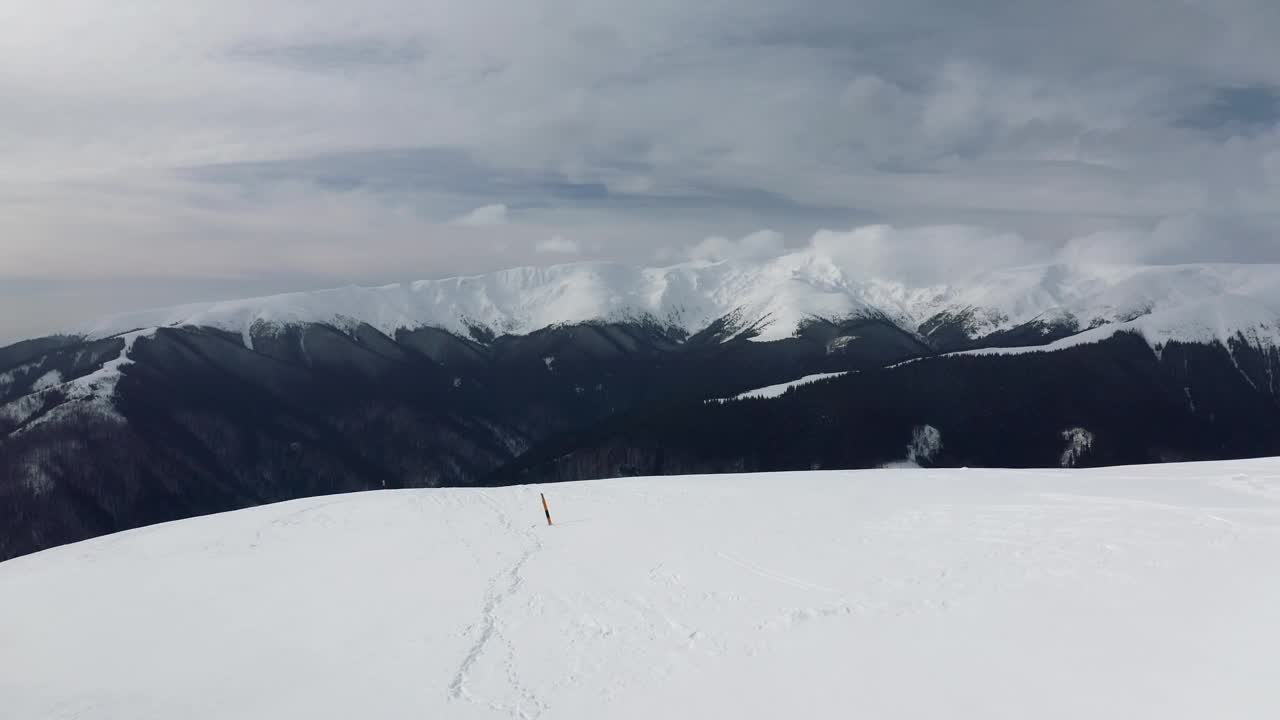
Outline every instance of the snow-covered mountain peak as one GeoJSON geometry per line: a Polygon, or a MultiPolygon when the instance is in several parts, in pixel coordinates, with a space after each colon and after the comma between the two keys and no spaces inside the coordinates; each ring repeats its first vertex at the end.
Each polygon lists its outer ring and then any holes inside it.
{"type": "Polygon", "coordinates": [[[204,303],[113,316],[82,329],[90,337],[103,337],[142,327],[189,325],[211,326],[248,335],[251,329],[314,322],[344,326],[363,322],[389,333],[402,328],[432,326],[463,334],[475,324],[499,333],[522,334],[550,326],[595,321],[651,320],[693,333],[735,312],[751,324],[763,323],[760,340],[780,339],[792,335],[800,323],[811,317],[842,317],[873,308],[830,261],[797,253],[763,263],[695,262],[659,268],[644,268],[601,262],[518,268],[491,273],[376,287],[348,287],[224,302],[204,303]]]}
{"type": "MultiPolygon", "coordinates": [[[[324,323],[347,328],[364,323],[386,332],[430,326],[461,334],[478,325],[498,334],[524,334],[551,326],[596,321],[651,321],[692,334],[729,315],[759,330],[758,341],[791,337],[808,318],[839,320],[857,316],[885,317],[913,332],[941,314],[964,319],[970,336],[979,337],[1038,321],[1074,325],[1081,330],[1129,322],[1141,317],[1172,318],[1184,309],[1230,296],[1249,301],[1250,310],[1220,304],[1216,312],[1222,328],[1254,327],[1259,317],[1280,318],[1280,265],[1121,266],[1056,264],[1000,269],[945,285],[914,286],[894,279],[868,277],[811,247],[764,261],[699,261],[648,269],[603,261],[518,268],[483,274],[375,287],[348,287],[224,302],[202,303],[115,316],[82,329],[87,336],[104,337],[140,328],[187,325],[210,326],[242,334],[250,345],[253,333],[300,323],[324,323]]],[[[1174,323],[1155,334],[1174,338],[1183,326],[1174,323]]]]}

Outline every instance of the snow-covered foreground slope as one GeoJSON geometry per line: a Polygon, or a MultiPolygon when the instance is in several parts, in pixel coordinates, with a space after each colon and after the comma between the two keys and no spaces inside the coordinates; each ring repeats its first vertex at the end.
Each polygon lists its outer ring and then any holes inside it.
{"type": "Polygon", "coordinates": [[[646,718],[1272,718],[1280,714],[1280,573],[1280,460],[1087,471],[878,471],[620,480],[510,489],[397,491],[312,499],[159,526],[68,546],[0,564],[0,714],[7,718],[646,718]],[[538,490],[546,491],[558,526],[543,525],[538,490]]]}

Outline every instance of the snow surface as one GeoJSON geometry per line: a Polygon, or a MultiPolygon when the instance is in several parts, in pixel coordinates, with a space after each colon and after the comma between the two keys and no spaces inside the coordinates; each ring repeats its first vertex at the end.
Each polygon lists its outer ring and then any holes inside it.
{"type": "Polygon", "coordinates": [[[141,529],[0,563],[0,707],[5,718],[188,718],[621,718],[1162,718],[1272,718],[1280,716],[1280,572],[1280,459],[1077,471],[909,470],[633,479],[498,489],[392,491],[310,499],[141,529]],[[546,492],[557,527],[544,525],[538,493],[546,492]]]}
{"type": "MultiPolygon", "coordinates": [[[[793,388],[832,378],[840,377],[848,374],[848,372],[833,372],[808,375],[793,381],[760,388],[742,393],[732,398],[733,400],[754,399],[768,399],[780,397],[788,391],[793,388]]],[[[723,402],[726,400],[722,399],[716,402],[723,402]]]]}
{"type": "Polygon", "coordinates": [[[1268,339],[1280,315],[1280,265],[1115,266],[1053,265],[998,270],[943,286],[915,287],[890,279],[869,277],[812,248],[768,260],[749,262],[693,262],[658,269],[596,262],[507,270],[490,274],[376,287],[351,287],[225,302],[197,304],[115,316],[81,329],[82,334],[99,338],[141,328],[188,325],[216,327],[240,334],[251,348],[253,332],[269,332],[298,323],[323,323],[349,328],[365,322],[385,333],[430,326],[465,335],[471,326],[483,326],[497,333],[523,334],[554,325],[598,321],[646,320],[693,333],[726,316],[738,317],[741,329],[758,327],[758,341],[791,337],[802,323],[813,318],[840,320],[863,316],[886,317],[911,331],[942,311],[968,317],[974,337],[1036,321],[1076,321],[1082,329],[1125,323],[1143,315],[1151,318],[1141,327],[1153,337],[1215,337],[1265,325],[1268,339]],[[1202,323],[1220,314],[1208,334],[1202,323]]]}
{"type": "Polygon", "coordinates": [[[55,369],[44,374],[32,384],[32,390],[36,391],[48,389],[54,387],[63,383],[63,378],[60,372],[55,369]]]}

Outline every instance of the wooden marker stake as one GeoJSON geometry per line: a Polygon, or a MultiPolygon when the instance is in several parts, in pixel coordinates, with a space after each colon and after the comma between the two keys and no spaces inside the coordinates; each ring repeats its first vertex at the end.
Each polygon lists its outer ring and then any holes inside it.
{"type": "Polygon", "coordinates": [[[553,525],[545,495],[540,493],[544,510],[545,516],[546,514],[547,523],[549,526],[553,525]]]}

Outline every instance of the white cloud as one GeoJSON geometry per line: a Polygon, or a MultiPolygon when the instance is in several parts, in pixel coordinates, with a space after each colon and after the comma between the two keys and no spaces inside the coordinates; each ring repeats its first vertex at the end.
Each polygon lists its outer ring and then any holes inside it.
{"type": "Polygon", "coordinates": [[[1242,263],[1280,263],[1280,229],[1272,222],[1251,222],[1239,218],[1217,217],[1189,214],[1163,218],[1149,228],[1106,230],[1071,239],[1064,244],[1055,259],[1067,263],[1138,264],[1242,263]]]}
{"type": "Polygon", "coordinates": [[[453,220],[451,224],[463,226],[485,226],[506,224],[508,216],[508,207],[504,204],[491,204],[476,208],[469,212],[453,220]]]}
{"type": "Polygon", "coordinates": [[[907,283],[928,284],[960,279],[985,269],[1029,264],[1046,259],[1047,249],[1044,245],[1031,242],[1017,234],[996,232],[984,228],[965,226],[932,226],[912,228],[896,228],[885,224],[857,228],[847,232],[821,230],[812,237],[811,247],[816,251],[835,260],[841,268],[855,275],[897,279],[907,283]]]}
{"type": "Polygon", "coordinates": [[[708,237],[696,244],[687,252],[690,259],[715,261],[724,260],[748,260],[759,259],[781,255],[785,250],[784,235],[771,230],[761,230],[734,240],[718,236],[708,237]]]}
{"type": "Polygon", "coordinates": [[[578,242],[558,235],[548,239],[540,241],[535,245],[535,249],[538,253],[547,254],[578,254],[582,251],[578,242]]]}

